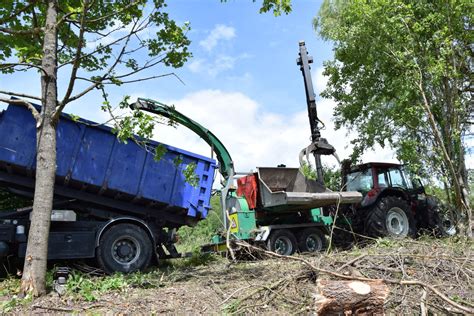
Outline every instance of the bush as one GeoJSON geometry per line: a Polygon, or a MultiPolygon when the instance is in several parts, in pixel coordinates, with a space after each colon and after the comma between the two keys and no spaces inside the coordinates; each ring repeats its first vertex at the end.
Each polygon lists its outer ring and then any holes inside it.
{"type": "Polygon", "coordinates": [[[220,231],[223,227],[222,213],[220,203],[220,196],[213,196],[211,199],[211,208],[206,219],[202,220],[194,227],[182,227],[178,230],[179,240],[176,245],[179,252],[194,252],[200,249],[201,246],[209,243],[212,236],[220,231]]]}

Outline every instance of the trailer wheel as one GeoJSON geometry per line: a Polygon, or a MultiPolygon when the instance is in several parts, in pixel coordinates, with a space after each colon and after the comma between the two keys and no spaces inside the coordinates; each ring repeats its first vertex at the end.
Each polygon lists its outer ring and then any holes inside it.
{"type": "Polygon", "coordinates": [[[326,248],[326,239],[324,233],[319,229],[312,227],[303,230],[298,236],[298,246],[300,252],[310,252],[312,253],[321,251],[326,248]]]}
{"type": "Polygon", "coordinates": [[[296,239],[292,232],[286,229],[280,229],[272,232],[267,242],[267,249],[278,254],[283,255],[291,255],[296,251],[297,245],[296,239]]]}
{"type": "Polygon", "coordinates": [[[108,273],[119,272],[128,273],[143,269],[147,267],[151,261],[153,248],[151,240],[145,231],[136,225],[130,224],[118,224],[105,231],[101,238],[97,251],[97,259],[101,267],[108,273]]]}
{"type": "Polygon", "coordinates": [[[365,225],[366,232],[369,236],[376,237],[388,237],[403,238],[409,236],[414,237],[416,233],[416,229],[415,220],[408,204],[406,201],[398,197],[391,196],[387,196],[379,199],[379,200],[368,212],[366,216],[365,225]]]}

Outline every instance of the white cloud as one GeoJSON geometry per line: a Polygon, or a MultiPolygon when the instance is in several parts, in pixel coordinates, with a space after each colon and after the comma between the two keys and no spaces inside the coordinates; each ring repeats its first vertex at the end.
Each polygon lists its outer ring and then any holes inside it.
{"type": "Polygon", "coordinates": [[[214,77],[218,74],[224,71],[229,70],[234,68],[234,63],[235,65],[236,58],[230,56],[223,55],[219,56],[218,56],[214,63],[211,66],[208,70],[209,74],[214,77]]]}
{"type": "MultiPolygon", "coordinates": [[[[299,166],[298,155],[301,149],[309,144],[309,126],[307,113],[305,108],[288,115],[284,115],[266,110],[255,101],[240,92],[225,92],[218,90],[202,90],[190,94],[176,100],[167,100],[166,103],[175,105],[177,110],[198,122],[214,133],[226,146],[233,158],[236,170],[246,172],[260,166],[276,166],[281,163],[291,167],[299,166]]],[[[210,157],[210,147],[195,134],[184,127],[173,128],[168,126],[160,125],[155,129],[155,138],[159,141],[210,157]]],[[[322,135],[336,148],[340,158],[346,158],[350,153],[350,149],[346,147],[349,141],[345,130],[333,131],[333,124],[329,118],[334,102],[327,100],[318,103],[320,110],[321,119],[326,122],[326,130],[322,130],[322,135]]],[[[367,154],[364,158],[387,161],[391,154],[379,150],[376,152],[367,154]]],[[[324,157],[323,162],[332,165],[336,165],[336,160],[331,157],[324,157]]]]}
{"type": "Polygon", "coordinates": [[[215,77],[221,73],[225,71],[233,69],[235,64],[237,60],[242,57],[234,57],[226,55],[221,55],[216,58],[213,61],[209,62],[203,59],[196,59],[189,64],[188,67],[191,72],[196,73],[207,74],[212,77],[215,77]]]}
{"type": "Polygon", "coordinates": [[[235,75],[227,76],[226,79],[227,80],[230,82],[234,82],[237,86],[247,85],[251,85],[253,83],[254,79],[251,73],[250,72],[246,72],[244,73],[239,75],[235,75]]]}
{"type": "MultiPolygon", "coordinates": [[[[281,163],[296,166],[298,162],[298,154],[300,149],[305,146],[309,129],[305,124],[306,116],[305,111],[286,116],[266,111],[256,102],[243,94],[238,92],[225,92],[218,90],[203,90],[188,95],[178,100],[169,100],[167,104],[174,104],[177,110],[197,121],[214,133],[224,144],[228,149],[233,158],[237,170],[248,171],[258,166],[275,166],[281,163]]],[[[182,127],[176,129],[166,126],[157,126],[155,133],[157,140],[179,147],[208,156],[210,155],[210,148],[192,132],[182,127]]]]}
{"type": "Polygon", "coordinates": [[[224,40],[229,40],[235,37],[235,29],[232,27],[220,24],[215,26],[213,30],[210,33],[205,39],[200,41],[199,44],[201,46],[206,50],[210,52],[211,51],[216,47],[219,41],[224,40]]]}
{"type": "Polygon", "coordinates": [[[319,68],[314,69],[311,73],[314,84],[315,92],[318,95],[326,88],[329,78],[328,76],[324,76],[323,73],[324,69],[323,67],[319,67],[319,68]]]}
{"type": "Polygon", "coordinates": [[[188,64],[188,67],[191,72],[196,73],[200,72],[203,69],[204,65],[204,60],[202,59],[196,59],[194,60],[188,64]]]}

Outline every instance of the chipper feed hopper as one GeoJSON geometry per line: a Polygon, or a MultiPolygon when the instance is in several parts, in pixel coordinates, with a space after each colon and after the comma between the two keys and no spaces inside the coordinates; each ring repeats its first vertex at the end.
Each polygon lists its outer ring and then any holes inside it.
{"type": "Polygon", "coordinates": [[[360,201],[360,194],[357,192],[334,192],[326,188],[316,180],[309,179],[303,175],[298,168],[279,168],[259,167],[257,173],[259,194],[263,208],[269,211],[276,211],[280,210],[291,211],[299,211],[303,209],[308,209],[317,208],[340,203],[346,204],[351,203],[356,203],[360,201]]]}

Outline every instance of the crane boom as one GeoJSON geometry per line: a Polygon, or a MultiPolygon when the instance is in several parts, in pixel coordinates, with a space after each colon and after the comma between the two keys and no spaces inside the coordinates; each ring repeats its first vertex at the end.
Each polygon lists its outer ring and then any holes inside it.
{"type": "Polygon", "coordinates": [[[234,175],[234,167],[232,159],[229,152],[220,140],[210,131],[195,121],[176,110],[172,107],[154,100],[142,98],[138,98],[136,102],[130,105],[131,108],[146,111],[169,118],[178,123],[188,128],[201,137],[204,141],[210,145],[212,149],[216,154],[217,159],[219,163],[219,171],[225,179],[228,179],[234,175]]]}
{"type": "Polygon", "coordinates": [[[313,61],[313,57],[309,56],[304,41],[300,41],[299,46],[299,56],[297,59],[297,65],[299,66],[303,76],[305,88],[307,105],[308,114],[311,132],[311,139],[312,143],[308,147],[304,149],[300,155],[300,161],[303,154],[313,153],[315,160],[317,180],[320,184],[324,184],[323,171],[321,160],[321,155],[335,155],[335,151],[334,147],[328,144],[327,140],[321,137],[320,129],[318,125],[320,121],[318,117],[315,96],[315,94],[311,77],[310,65],[313,61]]]}

